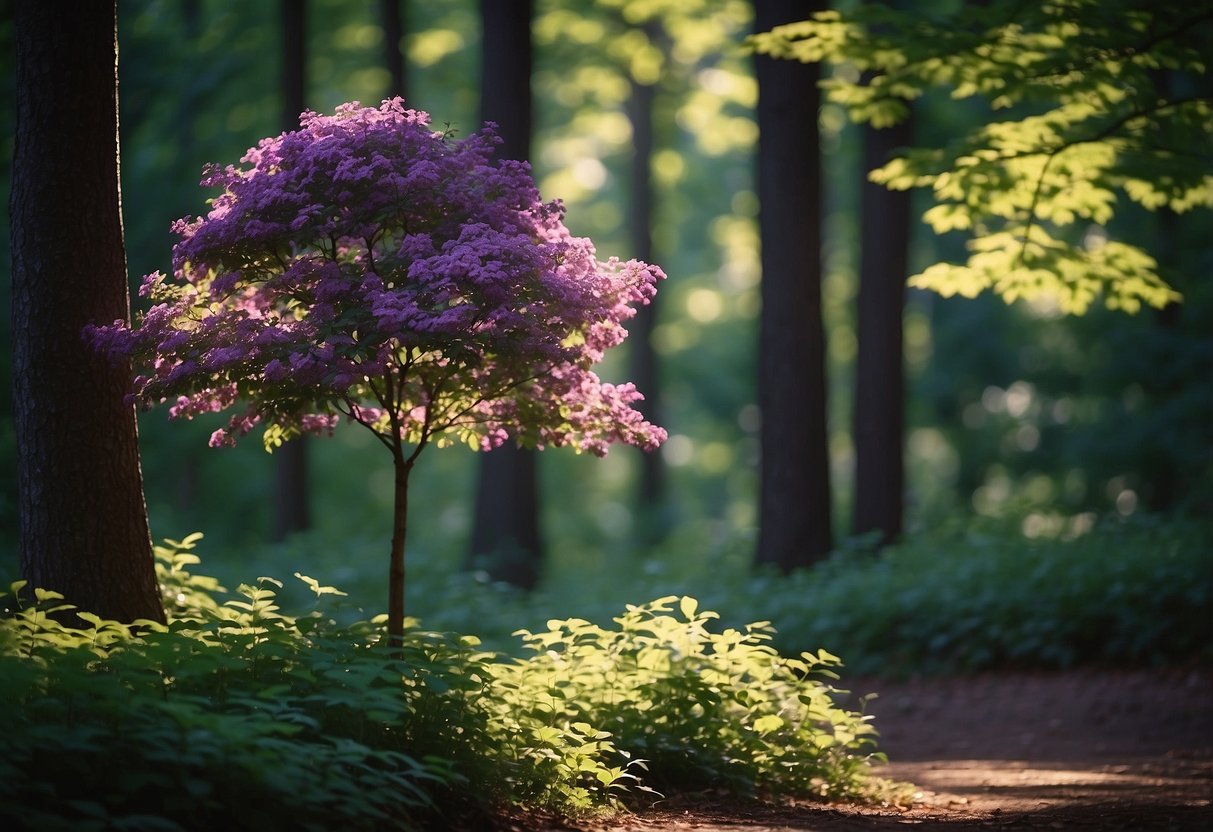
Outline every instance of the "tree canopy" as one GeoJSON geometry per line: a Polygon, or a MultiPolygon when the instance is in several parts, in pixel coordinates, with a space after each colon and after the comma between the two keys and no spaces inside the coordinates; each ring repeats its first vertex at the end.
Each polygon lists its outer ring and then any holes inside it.
{"type": "Polygon", "coordinates": [[[488,130],[458,142],[429,127],[429,118],[393,99],[378,109],[343,104],[332,118],[305,112],[300,130],[264,140],[243,157],[247,167],[211,168],[203,184],[224,188],[206,217],[175,223],[182,240],[174,249],[175,283],[158,272],[146,277],[142,292],[157,302],[132,330],[123,322],[93,330],[98,346],[136,361],[135,396],[146,405],[175,400],[171,415],[186,418],[252,403],[212,436],[211,445],[230,444],[264,420],[267,449],[299,433],[330,430],[340,414],[370,429],[386,443],[444,444],[450,432],[476,449],[490,449],[513,437],[528,445],[572,445],[601,455],[614,439],[654,448],[665,436],[629,406],[640,397],[631,385],[603,384],[588,367],[627,335],[620,323],[653,294],[661,270],[636,261],[599,263],[589,240],[568,234],[560,203],[540,203],[526,164],[490,158],[496,139],[488,130]]]}
{"type": "Polygon", "coordinates": [[[1159,272],[1158,261],[1136,242],[1112,237],[1106,228],[1129,202],[1152,211],[1213,208],[1213,155],[1210,150],[1213,91],[1207,72],[1213,49],[1213,8],[1170,0],[1145,5],[1124,0],[1051,0],[1037,4],[997,0],[925,13],[866,3],[849,12],[827,11],[751,38],[757,52],[808,62],[827,62],[840,67],[823,85],[829,100],[845,107],[853,120],[882,128],[908,117],[910,103],[938,87],[954,97],[986,103],[989,120],[938,148],[914,147],[871,173],[872,179],[892,189],[931,188],[933,203],[923,218],[938,234],[958,229],[971,234],[965,263],[934,263],[911,279],[910,285],[970,297],[990,289],[1006,300],[1053,298],[1063,312],[1084,313],[1101,293],[1107,306],[1133,312],[1145,304],[1161,308],[1180,297],[1159,272]]]}

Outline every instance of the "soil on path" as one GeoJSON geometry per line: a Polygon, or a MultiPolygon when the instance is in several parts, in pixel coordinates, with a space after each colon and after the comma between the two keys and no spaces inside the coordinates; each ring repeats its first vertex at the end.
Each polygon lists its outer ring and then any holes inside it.
{"type": "Polygon", "coordinates": [[[866,707],[881,735],[881,746],[891,761],[881,774],[916,785],[920,797],[908,809],[807,805],[772,807],[719,803],[703,795],[682,798],[612,824],[582,827],[597,832],[651,832],[655,830],[696,830],[704,832],[856,832],[916,827],[955,830],[1213,830],[1213,670],[1190,669],[1162,671],[1088,671],[1053,674],[994,674],[975,677],[884,682],[870,678],[846,681],[853,692],[879,694],[866,707]]]}

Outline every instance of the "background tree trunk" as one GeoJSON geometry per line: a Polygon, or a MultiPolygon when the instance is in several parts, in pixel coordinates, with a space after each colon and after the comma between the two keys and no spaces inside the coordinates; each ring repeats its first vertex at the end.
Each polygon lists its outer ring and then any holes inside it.
{"type": "Polygon", "coordinates": [[[855,488],[852,529],[856,535],[879,530],[884,545],[901,536],[903,520],[905,390],[903,362],[903,320],[910,237],[911,201],[910,191],[893,191],[868,181],[867,174],[909,146],[913,138],[910,120],[879,130],[866,126],[861,129],[864,143],[861,192],[861,240],[857,327],[858,343],[853,420],[853,438],[855,449],[855,488]]]}
{"type": "MultiPolygon", "coordinates": [[[[756,56],[755,63],[759,92],[757,115],[759,129],[758,184],[762,276],[758,382],[761,428],[758,563],[773,564],[785,572],[823,558],[832,546],[829,460],[827,432],[825,350],[821,298],[821,250],[822,190],[820,165],[818,65],[756,56]]],[[[824,7],[820,2],[804,3],[793,0],[755,0],[756,32],[800,20],[824,7]]]]}
{"type": "MultiPolygon", "coordinates": [[[[309,438],[304,436],[281,445],[275,453],[275,486],[273,540],[282,542],[289,534],[310,529],[312,525],[309,498],[309,438]]],[[[306,108],[306,5],[304,0],[281,0],[280,8],[282,29],[282,84],[283,104],[281,124],[283,130],[298,130],[300,113],[306,108]]]]}
{"type": "Polygon", "coordinates": [[[391,78],[387,97],[399,96],[407,99],[407,89],[406,66],[402,43],[404,35],[403,14],[401,6],[402,0],[380,0],[380,19],[384,32],[384,49],[385,65],[391,78]]]}
{"type": "MultiPolygon", "coordinates": [[[[526,589],[534,588],[538,580],[544,553],[540,527],[536,452],[508,444],[482,455],[475,504],[472,540],[466,565],[486,568],[492,578],[526,589]]],[[[483,51],[481,82],[481,120],[495,122],[503,142],[498,156],[518,160],[529,160],[532,122],[532,98],[530,84],[532,64],[531,0],[481,0],[483,51]]]]}
{"type": "Polygon", "coordinates": [[[129,366],[111,363],[83,342],[82,328],[130,318],[119,187],[116,12],[114,3],[43,2],[15,4],[16,78],[16,134],[10,207],[13,296],[14,379],[21,569],[32,585],[62,592],[68,601],[105,618],[166,620],[155,575],[140,469],[135,413],[124,397],[129,390],[129,366]]]}
{"type": "MultiPolygon", "coordinates": [[[[630,177],[629,226],[632,256],[647,263],[654,262],[652,235],[655,207],[652,167],[654,148],[654,114],[655,86],[632,79],[628,113],[632,129],[633,155],[630,177]]],[[[638,307],[636,317],[629,323],[630,367],[629,378],[647,398],[637,407],[649,422],[661,425],[658,363],[652,340],[658,313],[659,294],[646,306],[638,307]]],[[[664,511],[666,477],[661,453],[640,453],[641,469],[637,499],[637,510],[642,538],[654,543],[666,534],[664,511]]],[[[652,22],[646,29],[651,41],[660,37],[658,26],[652,22]]]]}

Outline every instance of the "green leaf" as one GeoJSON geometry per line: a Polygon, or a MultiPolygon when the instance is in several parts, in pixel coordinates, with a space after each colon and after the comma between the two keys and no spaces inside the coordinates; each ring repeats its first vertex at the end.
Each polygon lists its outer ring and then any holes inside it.
{"type": "Polygon", "coordinates": [[[80,611],[82,612],[77,612],[77,616],[81,619],[93,625],[94,628],[100,628],[104,621],[98,616],[92,613],[80,611]]]}
{"type": "Polygon", "coordinates": [[[780,729],[785,725],[785,721],[779,716],[772,714],[768,714],[758,718],[754,723],[754,731],[761,735],[765,735],[780,729]]]}

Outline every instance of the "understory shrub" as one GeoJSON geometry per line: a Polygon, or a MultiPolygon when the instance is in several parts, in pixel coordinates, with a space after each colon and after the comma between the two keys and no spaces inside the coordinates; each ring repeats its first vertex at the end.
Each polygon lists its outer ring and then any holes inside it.
{"type": "MultiPolygon", "coordinates": [[[[686,533],[645,552],[554,552],[547,578],[534,593],[523,594],[480,573],[458,570],[460,552],[419,550],[409,607],[433,629],[473,633],[495,652],[525,655],[530,651],[511,634],[520,627],[542,631],[548,621],[577,617],[607,626],[629,600],[672,595],[697,597],[702,607],[722,612],[723,625],[740,629],[749,621],[770,620],[776,628],[771,644],[784,656],[825,647],[845,659],[849,675],[944,674],[1002,668],[1064,669],[1083,666],[1154,667],[1213,661],[1213,525],[1205,518],[1141,515],[1103,519],[1083,515],[1056,519],[1055,533],[1027,537],[1022,528],[1032,517],[962,518],[878,551],[872,540],[849,540],[824,563],[788,575],[752,570],[753,540],[738,537],[716,542],[686,533]]],[[[301,536],[286,546],[242,551],[240,563],[208,563],[226,576],[272,571],[275,563],[296,562],[342,586],[366,610],[379,600],[380,576],[354,570],[344,552],[356,543],[301,536]]]]}
{"type": "MultiPolygon", "coordinates": [[[[509,692],[496,700],[523,732],[516,756],[533,758],[532,774],[560,765],[530,739],[556,737],[557,726],[570,725],[587,735],[595,726],[625,760],[645,761],[643,782],[669,790],[701,789],[708,784],[742,794],[791,794],[825,799],[855,797],[871,791],[869,763],[875,756],[875,729],[863,715],[836,707],[831,695],[840,692],[821,679],[835,679],[839,659],[823,650],[795,658],[782,657],[769,645],[772,629],[767,621],[713,633],[708,624],[719,614],[700,610],[695,598],[671,596],[640,606],[629,605],[624,615],[614,618],[615,628],[603,628],[583,619],[552,620],[544,632],[519,631],[535,655],[525,660],[493,666],[498,689],[509,692]]],[[[626,776],[621,768],[610,769],[611,776],[626,776]]]]}
{"type": "Polygon", "coordinates": [[[961,673],[1000,668],[1065,669],[1083,666],[1154,667],[1213,661],[1213,525],[1206,519],[1143,515],[1095,521],[1087,515],[1067,519],[1054,535],[1025,536],[1024,518],[990,519],[960,518],[951,526],[920,533],[879,551],[871,540],[850,540],[826,561],[788,575],[752,569],[753,541],[743,539],[717,544],[681,539],[629,561],[600,557],[598,570],[564,571],[526,597],[428,562],[413,609],[426,620],[456,631],[471,631],[498,650],[517,650],[508,634],[520,625],[538,629],[548,620],[575,616],[605,625],[629,599],[671,594],[695,596],[705,608],[721,611],[726,626],[741,628],[745,622],[766,619],[775,624],[772,645],[784,656],[825,647],[845,659],[849,675],[878,676],[961,673]]]}
{"type": "Polygon", "coordinates": [[[655,801],[654,787],[724,788],[743,794],[787,794],[818,798],[895,799],[890,787],[871,774],[875,732],[865,716],[835,707],[829,679],[838,660],[826,653],[783,659],[769,645],[769,624],[712,632],[707,625],[715,616],[684,596],[628,608],[612,630],[576,620],[553,622],[547,632],[521,634],[535,655],[519,659],[484,652],[475,637],[428,632],[411,621],[401,645],[390,644],[382,617],[350,624],[335,623],[342,592],[299,574],[318,606],[300,617],[285,615],[276,603],[280,582],[263,577],[229,595],[214,579],[191,573],[196,536],[157,547],[157,565],[170,623],[106,621],[65,604],[59,594],[14,583],[0,625],[0,828],[147,829],[387,829],[481,827],[489,813],[516,806],[576,815],[620,809],[627,794],[655,801]]]}
{"type": "MultiPolygon", "coordinates": [[[[745,582],[745,594],[762,600],[763,613],[779,624],[776,645],[784,652],[823,643],[847,657],[850,673],[886,675],[966,672],[994,668],[1064,669],[1079,666],[1153,667],[1213,660],[1213,535],[1207,521],[1145,517],[1109,520],[1082,534],[1028,538],[1003,522],[971,523],[917,538],[879,552],[861,549],[839,552],[819,568],[792,576],[758,575],[745,582]]],[[[725,598],[712,596],[712,603],[727,603],[725,598]]]]}

